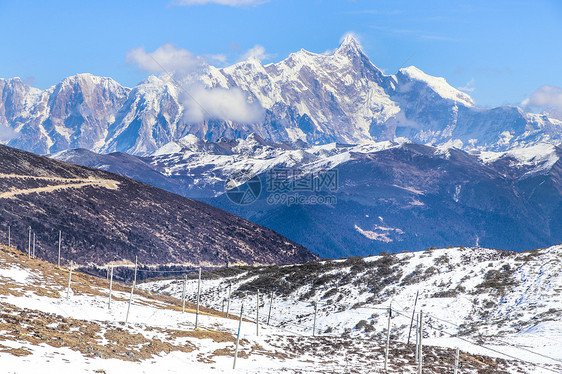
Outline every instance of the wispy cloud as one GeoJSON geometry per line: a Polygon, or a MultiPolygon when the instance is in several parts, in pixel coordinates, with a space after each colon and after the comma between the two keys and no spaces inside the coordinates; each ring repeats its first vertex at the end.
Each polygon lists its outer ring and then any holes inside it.
{"type": "Polygon", "coordinates": [[[266,54],[266,51],[264,47],[260,45],[256,45],[247,51],[241,56],[241,60],[257,59],[257,60],[261,61],[269,59],[275,57],[274,55],[270,54],[266,54]]]}
{"type": "Polygon", "coordinates": [[[18,134],[16,131],[9,127],[8,126],[0,125],[0,143],[4,143],[16,137],[18,134]]]}
{"type": "Polygon", "coordinates": [[[260,5],[269,1],[270,0],[176,0],[171,3],[175,5],[186,6],[202,5],[211,4],[216,4],[230,6],[234,7],[243,6],[255,6],[260,5]]]}
{"type": "Polygon", "coordinates": [[[469,93],[474,92],[476,88],[474,86],[475,81],[474,78],[472,78],[463,86],[462,87],[458,87],[458,90],[469,93]]]}
{"type": "MultiPolygon", "coordinates": [[[[143,48],[133,49],[127,52],[126,62],[135,65],[140,69],[152,73],[171,73],[176,79],[171,80],[180,90],[179,99],[184,108],[184,121],[194,123],[212,119],[246,123],[260,122],[264,116],[264,110],[259,102],[249,102],[247,93],[238,88],[219,88],[205,87],[199,79],[197,73],[202,72],[208,65],[205,57],[195,55],[186,49],[178,48],[171,44],[165,44],[152,52],[148,52],[143,48]]],[[[256,46],[247,53],[255,58],[262,58],[266,56],[264,47],[256,46]]],[[[226,62],[226,55],[219,54],[207,57],[220,62],[226,62]]]]}
{"type": "Polygon", "coordinates": [[[135,65],[141,70],[153,73],[173,73],[177,75],[183,76],[202,68],[206,65],[205,60],[201,57],[193,55],[190,51],[180,48],[176,48],[173,44],[168,43],[149,53],[143,48],[136,48],[128,51],[126,57],[126,62],[130,64],[135,65]]]}
{"type": "Polygon", "coordinates": [[[417,29],[408,29],[398,28],[384,27],[373,25],[370,28],[384,33],[389,35],[404,36],[424,41],[432,41],[453,42],[457,42],[461,40],[449,36],[436,34],[429,32],[425,30],[417,29]]]}
{"type": "Polygon", "coordinates": [[[545,85],[534,91],[529,98],[525,99],[521,104],[529,111],[542,112],[547,114],[552,117],[562,120],[562,88],[549,85],[545,85]]]}
{"type": "Polygon", "coordinates": [[[187,122],[201,122],[205,120],[217,119],[242,123],[251,123],[260,122],[264,119],[265,112],[261,105],[256,102],[250,103],[245,92],[238,88],[224,89],[226,88],[216,88],[210,89],[206,88],[201,85],[196,84],[191,86],[184,91],[180,98],[184,107],[184,120],[187,122]]]}

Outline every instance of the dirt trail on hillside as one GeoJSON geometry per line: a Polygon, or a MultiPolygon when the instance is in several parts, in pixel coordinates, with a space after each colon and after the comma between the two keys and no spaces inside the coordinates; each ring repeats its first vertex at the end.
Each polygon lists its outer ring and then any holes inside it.
{"type": "Polygon", "coordinates": [[[0,179],[18,178],[27,179],[46,180],[51,181],[66,182],[65,184],[61,184],[27,189],[18,189],[1,193],[0,194],[0,198],[12,198],[17,195],[21,195],[45,192],[51,192],[71,188],[80,188],[90,186],[100,187],[114,190],[118,189],[119,183],[118,181],[107,179],[81,179],[77,178],[73,179],[69,178],[47,177],[40,177],[24,175],[8,174],[0,174],[0,179]]]}

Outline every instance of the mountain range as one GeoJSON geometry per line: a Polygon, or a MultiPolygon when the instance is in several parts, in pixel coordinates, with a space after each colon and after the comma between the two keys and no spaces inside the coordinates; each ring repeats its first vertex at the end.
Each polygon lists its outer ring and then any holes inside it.
{"type": "Polygon", "coordinates": [[[186,76],[150,76],[132,89],[123,87],[113,80],[83,73],[69,78],[44,91],[32,88],[18,79],[0,80],[0,129],[6,129],[6,144],[37,153],[49,153],[53,158],[120,174],[189,198],[198,199],[281,233],[324,257],[372,254],[438,246],[460,245],[519,250],[553,245],[562,242],[562,229],[558,218],[562,215],[562,177],[559,146],[562,139],[562,122],[544,115],[528,113],[516,107],[479,108],[469,95],[452,87],[442,78],[432,77],[413,67],[402,68],[395,75],[386,75],[371,62],[355,39],[348,35],[336,50],[321,55],[301,50],[279,62],[265,65],[255,58],[222,68],[207,66],[186,76]],[[329,170],[337,174],[339,185],[332,191],[306,191],[281,195],[267,191],[269,174],[281,168],[300,184],[329,170]],[[220,96],[219,104],[228,106],[230,94],[242,95],[248,111],[256,111],[249,122],[226,120],[210,108],[220,96]],[[252,190],[251,204],[233,203],[226,190],[247,187],[232,177],[241,173],[259,179],[260,192],[252,190]],[[272,200],[304,197],[306,204],[272,200]],[[324,203],[308,203],[321,197],[324,203]]]}
{"type": "MultiPolygon", "coordinates": [[[[336,50],[321,55],[302,50],[277,63],[264,65],[254,58],[223,68],[208,66],[181,80],[171,78],[151,76],[132,88],[123,87],[112,79],[80,74],[65,79],[56,85],[43,91],[29,86],[18,78],[0,80],[0,126],[9,128],[3,142],[11,146],[37,153],[53,153],[72,148],[84,148],[103,153],[122,152],[138,155],[149,155],[164,145],[190,134],[216,142],[222,137],[234,139],[255,133],[267,141],[284,142],[304,141],[311,144],[346,143],[392,140],[402,136],[419,143],[437,145],[451,143],[466,149],[505,150],[515,146],[529,145],[545,141],[558,144],[562,139],[562,122],[543,115],[526,113],[520,108],[509,106],[490,108],[477,107],[470,96],[450,86],[444,79],[431,76],[414,67],[403,68],[393,75],[386,75],[372,63],[352,36],[347,36],[336,50]],[[250,122],[226,120],[203,105],[198,110],[210,114],[202,117],[192,114],[196,94],[197,90],[209,93],[217,90],[242,92],[246,100],[263,111],[262,116],[248,118],[250,122]]],[[[214,105],[212,100],[204,105],[214,105]]]]}
{"type": "Polygon", "coordinates": [[[81,149],[56,153],[53,157],[66,161],[120,173],[188,197],[196,198],[270,228],[328,258],[422,249],[433,246],[466,245],[515,250],[524,250],[556,244],[562,241],[562,228],[559,218],[562,214],[562,150],[554,145],[542,143],[531,147],[503,152],[480,151],[468,152],[454,148],[422,145],[408,141],[368,143],[357,145],[332,144],[317,146],[302,144],[298,147],[280,143],[267,142],[255,134],[243,139],[209,142],[190,135],[163,147],[150,157],[138,157],[122,153],[100,154],[81,149]],[[272,174],[275,170],[285,172],[284,180],[293,183],[310,178],[318,179],[323,172],[330,171],[337,175],[338,185],[332,190],[271,190],[272,174]],[[226,191],[231,177],[241,170],[259,179],[261,190],[256,198],[245,205],[233,199],[226,191]],[[306,197],[305,203],[291,203],[281,198],[306,197]],[[324,200],[320,203],[307,203],[319,196],[324,200]]]}

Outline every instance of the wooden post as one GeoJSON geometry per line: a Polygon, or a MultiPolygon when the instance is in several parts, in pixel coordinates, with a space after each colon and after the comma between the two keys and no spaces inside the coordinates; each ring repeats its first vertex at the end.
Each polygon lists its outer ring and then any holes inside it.
{"type": "Polygon", "coordinates": [[[423,364],[423,345],[422,341],[423,337],[423,311],[420,311],[419,320],[419,351],[418,358],[419,356],[418,368],[418,374],[422,374],[423,364]]]}
{"type": "Polygon", "coordinates": [[[390,334],[391,326],[392,309],[391,304],[388,310],[388,316],[387,335],[386,344],[385,355],[384,366],[384,370],[387,371],[387,365],[389,353],[390,334]]]}
{"type": "Polygon", "coordinates": [[[317,304],[315,301],[314,306],[314,312],[313,327],[313,331],[312,336],[315,336],[316,325],[317,313],[317,304]]]}
{"type": "Polygon", "coordinates": [[[455,363],[454,370],[454,374],[456,374],[458,373],[459,365],[459,348],[456,348],[455,363]]]}
{"type": "Polygon", "coordinates": [[[112,290],[113,279],[114,267],[115,266],[111,266],[110,269],[110,277],[109,290],[108,305],[108,309],[111,309],[112,290]]]}
{"type": "Polygon", "coordinates": [[[230,282],[229,285],[228,299],[227,303],[226,318],[230,317],[229,316],[230,303],[231,297],[231,289],[232,284],[230,282]]]}
{"type": "Polygon", "coordinates": [[[259,298],[260,294],[259,293],[259,289],[257,290],[256,299],[256,335],[259,336],[259,298]]]}
{"type": "Polygon", "coordinates": [[[36,235],[34,231],[33,236],[33,244],[32,257],[35,258],[35,254],[36,242],[36,235]]]}
{"type": "Polygon", "coordinates": [[[272,309],[273,297],[274,293],[275,292],[271,291],[270,296],[270,301],[268,315],[267,323],[268,327],[270,325],[270,321],[272,309]]]}
{"type": "Polygon", "coordinates": [[[243,315],[243,303],[241,307],[240,314],[239,325],[237,334],[235,351],[234,358],[233,369],[237,368],[236,367],[236,363],[238,352],[240,336],[241,331],[241,327],[243,315]]]}
{"type": "Polygon", "coordinates": [[[186,295],[186,288],[187,278],[187,274],[185,274],[184,277],[183,287],[182,296],[182,313],[186,312],[185,311],[186,295]]]}
{"type": "Polygon", "coordinates": [[[126,325],[128,322],[129,314],[132,301],[133,297],[134,290],[136,285],[137,272],[138,264],[138,258],[136,255],[135,263],[134,278],[133,283],[131,289],[130,297],[128,305],[126,317],[125,322],[126,325]]]}
{"type": "Polygon", "coordinates": [[[198,279],[197,299],[196,309],[196,313],[195,328],[196,330],[198,327],[199,312],[200,306],[200,295],[201,277],[201,268],[199,268],[198,279]]]}
{"type": "Polygon", "coordinates": [[[61,252],[61,245],[62,233],[59,229],[59,237],[58,254],[58,259],[57,264],[58,268],[60,268],[61,252]]]}
{"type": "Polygon", "coordinates": [[[415,353],[415,362],[417,363],[419,359],[418,354],[419,356],[419,314],[416,314],[416,324],[415,329],[416,334],[415,353]]]}
{"type": "Polygon", "coordinates": [[[66,299],[69,300],[70,294],[71,283],[71,279],[73,268],[73,263],[71,260],[70,267],[68,283],[66,299]]]}
{"type": "Polygon", "coordinates": [[[411,322],[408,337],[407,344],[409,345],[411,333],[412,328],[414,319],[415,311],[418,299],[419,293],[419,289],[416,294],[414,305],[413,309],[412,314],[411,322]]]}
{"type": "Polygon", "coordinates": [[[28,258],[32,257],[31,256],[31,226],[29,226],[29,232],[28,249],[28,258]]]}

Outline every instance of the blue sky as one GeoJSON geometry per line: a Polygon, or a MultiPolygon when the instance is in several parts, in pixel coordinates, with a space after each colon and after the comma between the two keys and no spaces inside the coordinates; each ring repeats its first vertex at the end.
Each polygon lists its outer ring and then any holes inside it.
{"type": "Polygon", "coordinates": [[[178,5],[169,0],[107,1],[80,1],[52,0],[48,2],[0,0],[0,23],[4,32],[0,42],[0,77],[20,76],[36,87],[45,88],[55,84],[66,76],[84,72],[110,77],[127,86],[133,86],[148,74],[125,62],[127,51],[143,46],[148,53],[169,42],[198,55],[223,55],[227,60],[214,65],[236,63],[245,52],[257,45],[264,47],[268,58],[263,62],[275,62],[302,48],[315,52],[323,52],[337,47],[342,36],[348,32],[357,34],[366,53],[376,65],[388,74],[394,73],[401,65],[415,65],[429,74],[444,77],[455,87],[464,87],[482,107],[519,103],[540,87],[546,85],[562,87],[562,2],[554,0],[518,1],[454,1],[274,0],[266,1],[244,0],[179,0],[188,3],[206,3],[178,5]],[[215,2],[246,3],[238,6],[219,4],[215,2]]]}

